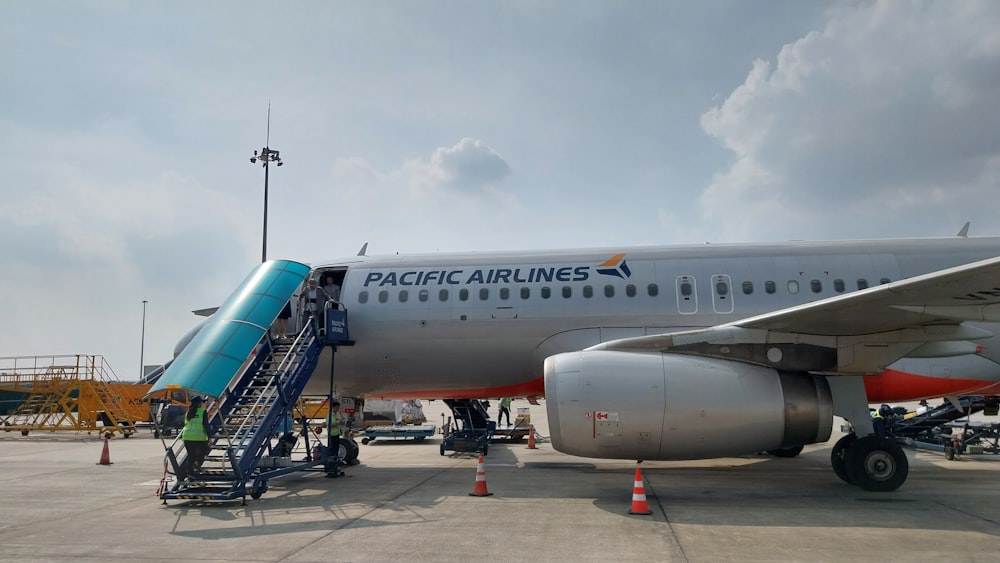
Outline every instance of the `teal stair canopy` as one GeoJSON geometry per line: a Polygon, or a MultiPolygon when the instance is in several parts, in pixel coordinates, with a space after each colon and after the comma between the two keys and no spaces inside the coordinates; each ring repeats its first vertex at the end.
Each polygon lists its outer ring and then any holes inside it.
{"type": "Polygon", "coordinates": [[[202,328],[151,389],[149,394],[169,388],[183,388],[196,393],[219,397],[247,359],[293,294],[310,272],[309,266],[293,261],[274,260],[265,262],[255,268],[217,311],[206,322],[202,328]]]}

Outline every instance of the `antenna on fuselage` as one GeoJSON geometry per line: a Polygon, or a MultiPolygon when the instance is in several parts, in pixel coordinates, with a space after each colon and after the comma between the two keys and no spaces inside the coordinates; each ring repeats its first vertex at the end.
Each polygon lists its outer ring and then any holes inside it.
{"type": "Polygon", "coordinates": [[[368,242],[365,242],[357,254],[357,256],[366,256],[367,246],[368,248],[368,242]]]}
{"type": "Polygon", "coordinates": [[[970,225],[971,222],[966,222],[962,228],[957,235],[959,237],[967,238],[970,225]]]}

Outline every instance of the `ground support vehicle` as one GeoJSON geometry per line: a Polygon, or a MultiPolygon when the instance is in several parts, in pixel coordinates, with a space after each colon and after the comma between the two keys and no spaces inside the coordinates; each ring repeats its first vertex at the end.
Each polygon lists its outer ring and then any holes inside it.
{"type": "Polygon", "coordinates": [[[487,455],[490,441],[496,428],[495,421],[490,420],[482,401],[465,399],[459,400],[448,399],[444,401],[453,412],[453,423],[446,424],[442,431],[443,437],[440,446],[440,454],[444,455],[448,451],[459,453],[471,452],[487,455]]]}
{"type": "Polygon", "coordinates": [[[364,431],[364,438],[361,439],[362,444],[368,444],[378,439],[388,439],[401,440],[412,439],[419,442],[435,434],[436,428],[434,424],[406,425],[372,425],[367,427],[364,431]]]}

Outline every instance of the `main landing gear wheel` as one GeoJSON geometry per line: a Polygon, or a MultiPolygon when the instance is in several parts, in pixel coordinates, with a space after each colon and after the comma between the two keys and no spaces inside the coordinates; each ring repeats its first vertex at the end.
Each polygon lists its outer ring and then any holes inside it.
{"type": "Polygon", "coordinates": [[[844,436],[837,441],[834,446],[831,453],[831,465],[836,475],[847,484],[854,485],[855,483],[851,478],[847,470],[846,453],[852,446],[857,439],[856,435],[852,433],[844,436]]]}
{"type": "Polygon", "coordinates": [[[886,492],[895,490],[905,482],[908,474],[908,460],[902,448],[893,440],[872,435],[857,439],[851,447],[847,449],[845,458],[848,475],[855,484],[868,491],[886,492]]]}

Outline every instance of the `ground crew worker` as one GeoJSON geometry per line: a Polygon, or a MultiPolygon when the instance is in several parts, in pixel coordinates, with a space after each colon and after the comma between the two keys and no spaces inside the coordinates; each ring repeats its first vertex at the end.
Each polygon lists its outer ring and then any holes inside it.
{"type": "Polygon", "coordinates": [[[192,398],[185,419],[185,424],[180,437],[184,443],[187,454],[184,464],[186,477],[201,470],[202,463],[209,452],[208,420],[206,410],[203,406],[203,399],[199,396],[192,398]]]}
{"type": "Polygon", "coordinates": [[[331,461],[329,466],[333,469],[327,473],[325,477],[334,478],[342,475],[338,467],[341,460],[339,458],[342,419],[340,412],[340,402],[335,400],[331,404],[328,416],[328,427],[330,455],[331,461]]]}
{"type": "Polygon", "coordinates": [[[507,421],[507,425],[510,426],[510,407],[512,400],[511,398],[501,398],[500,400],[499,413],[497,421],[497,425],[499,426],[504,415],[506,414],[507,421]]]}

